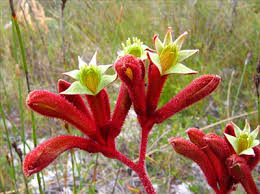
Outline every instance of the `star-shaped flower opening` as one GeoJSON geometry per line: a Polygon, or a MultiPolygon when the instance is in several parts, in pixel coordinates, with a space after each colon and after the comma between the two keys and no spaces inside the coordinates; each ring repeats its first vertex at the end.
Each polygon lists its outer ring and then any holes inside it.
{"type": "Polygon", "coordinates": [[[240,155],[244,154],[245,155],[255,155],[253,150],[253,146],[254,147],[259,145],[259,140],[256,139],[259,131],[259,126],[257,126],[257,127],[254,131],[250,132],[250,126],[248,121],[246,119],[246,123],[244,128],[243,131],[236,125],[233,123],[231,124],[233,124],[236,137],[233,136],[225,133],[224,134],[234,149],[237,154],[240,155]]]}
{"type": "Polygon", "coordinates": [[[79,69],[64,73],[63,74],[77,80],[77,81],[73,82],[69,88],[61,93],[62,94],[81,94],[96,95],[104,88],[109,84],[113,82],[117,77],[117,74],[111,75],[105,75],[105,73],[112,65],[113,64],[107,65],[98,65],[97,67],[96,58],[97,52],[95,52],[95,53],[91,60],[89,64],[85,62],[79,57],[78,56],[79,64],[79,69]]]}
{"type": "Polygon", "coordinates": [[[154,44],[156,49],[156,53],[150,52],[149,55],[152,62],[156,65],[159,70],[161,75],[174,74],[196,74],[197,72],[187,67],[181,63],[182,61],[195,54],[199,52],[199,50],[181,50],[182,45],[188,33],[186,32],[185,32],[178,37],[173,43],[172,39],[171,28],[169,27],[164,38],[163,44],[157,35],[154,36],[154,44]]]}
{"type": "Polygon", "coordinates": [[[118,56],[120,57],[124,56],[128,54],[132,55],[136,58],[143,60],[147,59],[147,53],[146,49],[148,49],[148,46],[144,45],[142,41],[141,43],[141,40],[135,37],[133,37],[132,40],[132,42],[130,38],[127,39],[126,44],[122,43],[122,50],[118,52],[118,56]]]}

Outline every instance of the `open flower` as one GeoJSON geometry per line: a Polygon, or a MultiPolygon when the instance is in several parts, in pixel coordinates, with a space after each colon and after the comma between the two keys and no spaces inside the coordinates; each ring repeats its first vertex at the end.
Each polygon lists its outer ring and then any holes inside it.
{"type": "Polygon", "coordinates": [[[132,43],[130,37],[126,42],[126,44],[122,43],[122,50],[118,52],[119,57],[120,57],[124,56],[128,54],[132,55],[136,58],[143,60],[147,59],[147,53],[146,48],[147,50],[148,46],[144,45],[142,41],[141,43],[141,40],[135,37],[132,37],[132,43]]]}
{"type": "Polygon", "coordinates": [[[213,133],[206,134],[200,130],[195,128],[191,128],[187,130],[190,141],[177,137],[170,138],[170,142],[176,152],[186,157],[191,159],[199,165],[205,176],[209,185],[218,193],[226,194],[236,189],[234,184],[241,183],[245,190],[249,194],[257,194],[258,192],[256,185],[251,174],[251,172],[257,165],[260,159],[260,148],[256,146],[260,143],[255,139],[258,133],[255,129],[251,134],[249,124],[246,120],[246,128],[242,131],[233,123],[226,126],[224,133],[225,134],[224,138],[213,133]],[[245,153],[250,156],[242,155],[243,151],[245,153]],[[253,151],[244,151],[251,149],[253,151]],[[235,134],[238,137],[234,137],[235,134]]]}
{"type": "Polygon", "coordinates": [[[163,43],[160,40],[158,35],[154,35],[154,44],[156,49],[156,53],[149,52],[149,56],[152,62],[156,65],[159,70],[161,75],[174,74],[196,74],[197,72],[187,67],[181,63],[182,61],[196,53],[200,50],[181,50],[182,45],[187,36],[187,32],[185,32],[178,37],[174,42],[172,41],[171,28],[168,28],[163,43]]]}
{"type": "Polygon", "coordinates": [[[254,155],[254,152],[253,147],[258,146],[259,144],[259,140],[256,140],[259,130],[259,125],[254,131],[250,132],[250,126],[248,121],[246,119],[246,123],[243,131],[236,125],[233,123],[232,123],[234,127],[235,137],[231,135],[224,133],[225,136],[234,149],[237,154],[240,155],[244,154],[245,155],[254,155]]]}
{"type": "Polygon", "coordinates": [[[78,57],[79,63],[79,70],[75,70],[68,72],[67,72],[63,74],[78,80],[74,82],[73,82],[69,88],[61,93],[62,94],[81,94],[96,95],[105,87],[109,84],[113,82],[117,77],[117,75],[116,74],[112,75],[107,75],[103,74],[113,65],[101,65],[97,66],[96,59],[97,51],[92,58],[89,64],[85,63],[80,57],[78,57]]]}

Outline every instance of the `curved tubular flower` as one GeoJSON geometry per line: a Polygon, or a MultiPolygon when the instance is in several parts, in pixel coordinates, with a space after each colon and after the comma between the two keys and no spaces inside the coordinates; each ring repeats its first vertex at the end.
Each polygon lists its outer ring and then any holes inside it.
{"type": "Polygon", "coordinates": [[[145,91],[144,72],[144,64],[142,60],[138,59],[131,55],[125,55],[117,60],[115,64],[115,68],[117,72],[119,77],[127,87],[131,99],[135,110],[138,115],[145,115],[146,111],[145,91]]]}
{"type": "MultiPolygon", "coordinates": [[[[229,142],[228,138],[223,138],[213,133],[205,134],[197,128],[192,128],[187,130],[188,135],[191,142],[189,142],[181,138],[176,138],[178,137],[171,138],[169,142],[172,143],[174,149],[178,153],[190,159],[199,164],[208,181],[208,176],[212,176],[216,171],[217,177],[217,188],[213,185],[209,184],[217,193],[222,194],[226,194],[236,189],[235,184],[241,183],[247,193],[251,194],[255,194],[259,193],[257,189],[256,185],[252,177],[251,172],[260,160],[260,151],[259,147],[255,146],[253,148],[254,154],[249,157],[246,155],[241,155],[235,152],[232,152],[228,144],[229,142]],[[203,152],[209,160],[203,158],[204,161],[208,161],[213,168],[209,167],[208,168],[209,164],[205,164],[201,161],[203,156],[198,153],[203,152]],[[206,171],[212,171],[211,173],[206,171]],[[198,146],[197,148],[194,146],[198,146]]],[[[234,131],[235,125],[234,123],[226,125],[225,131],[225,135],[228,134],[235,138],[239,134],[234,131]]],[[[247,127],[249,130],[249,125],[247,121],[247,127]]],[[[252,132],[253,134],[256,132],[252,132]]]]}
{"type": "Polygon", "coordinates": [[[61,119],[71,124],[80,130],[85,134],[90,137],[92,137],[96,139],[101,142],[104,142],[99,133],[95,124],[91,119],[87,117],[80,111],[68,101],[65,98],[51,92],[42,90],[38,90],[32,92],[28,95],[26,103],[27,103],[28,107],[37,112],[45,116],[61,119]]]}
{"type": "Polygon", "coordinates": [[[189,137],[190,141],[196,145],[203,151],[206,153],[216,172],[219,185],[222,190],[219,191],[222,193],[224,193],[232,188],[232,181],[228,175],[227,169],[225,167],[223,160],[219,159],[210,147],[204,138],[206,134],[200,130],[195,128],[191,128],[186,131],[189,137]],[[230,188],[229,186],[230,184],[230,188]]]}
{"type": "Polygon", "coordinates": [[[27,177],[42,170],[42,169],[46,167],[52,162],[61,154],[67,150],[74,148],[78,148],[86,151],[90,153],[95,153],[100,151],[97,146],[92,140],[85,138],[69,135],[65,135],[67,136],[61,136],[50,139],[41,144],[37,148],[33,149],[30,153],[26,155],[26,157],[24,161],[23,168],[24,173],[27,177]]]}
{"type": "Polygon", "coordinates": [[[222,79],[218,76],[214,75],[206,75],[200,77],[196,79],[179,93],[172,99],[166,104],[155,112],[154,115],[155,121],[156,123],[160,123],[164,121],[176,113],[187,107],[200,100],[204,98],[210,94],[216,89],[222,79]]]}
{"type": "Polygon", "coordinates": [[[174,137],[169,140],[169,143],[171,143],[175,151],[180,154],[186,157],[191,159],[199,165],[205,176],[209,185],[216,191],[218,191],[217,186],[217,178],[216,173],[206,154],[201,150],[194,144],[188,141],[181,138],[175,137],[174,137]]]}

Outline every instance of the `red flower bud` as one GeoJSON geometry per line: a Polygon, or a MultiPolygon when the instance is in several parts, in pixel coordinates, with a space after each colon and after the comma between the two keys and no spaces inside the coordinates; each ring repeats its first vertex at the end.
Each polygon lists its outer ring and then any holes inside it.
{"type": "Polygon", "coordinates": [[[68,135],[66,136],[61,136],[50,139],[41,144],[30,152],[30,153],[26,155],[23,165],[23,169],[25,176],[29,176],[40,171],[46,167],[52,162],[61,154],[65,151],[73,148],[77,148],[93,153],[99,152],[96,147],[94,142],[89,139],[68,135]]]}
{"type": "Polygon", "coordinates": [[[37,112],[45,116],[61,119],[73,125],[79,129],[81,131],[90,137],[94,139],[96,139],[100,142],[104,142],[97,130],[95,123],[90,119],[88,118],[72,104],[67,100],[65,98],[51,92],[43,90],[39,90],[30,93],[27,98],[27,103],[28,107],[37,112]]]}
{"type": "Polygon", "coordinates": [[[125,55],[117,60],[115,64],[115,68],[117,72],[120,79],[124,82],[128,89],[129,94],[133,104],[135,110],[138,115],[145,115],[146,109],[146,105],[144,75],[144,64],[142,60],[138,59],[131,55],[125,55]]]}
{"type": "Polygon", "coordinates": [[[205,139],[203,138],[205,135],[205,133],[198,129],[194,128],[191,128],[187,130],[188,135],[190,140],[202,150],[207,155],[213,166],[216,171],[220,188],[220,190],[222,193],[226,193],[232,189],[232,181],[228,174],[227,170],[225,166],[224,161],[219,159],[209,146],[205,139]]]}
{"type": "Polygon", "coordinates": [[[206,154],[202,151],[197,146],[190,142],[181,138],[175,137],[174,137],[169,140],[169,141],[172,145],[175,151],[180,154],[192,160],[198,164],[203,172],[206,178],[209,185],[217,192],[218,192],[217,181],[217,176],[215,170],[211,164],[210,160],[209,159],[206,154]]]}
{"type": "Polygon", "coordinates": [[[204,138],[207,142],[210,147],[213,151],[220,159],[221,160],[225,161],[226,158],[231,155],[231,152],[228,145],[224,140],[223,138],[213,133],[210,133],[206,135],[205,134],[204,138]]]}
{"type": "Polygon", "coordinates": [[[221,79],[219,76],[213,75],[205,75],[196,79],[184,89],[165,105],[161,108],[155,112],[155,119],[156,123],[160,123],[164,121],[176,113],[209,95],[211,93],[216,89],[219,84],[221,79]]]}

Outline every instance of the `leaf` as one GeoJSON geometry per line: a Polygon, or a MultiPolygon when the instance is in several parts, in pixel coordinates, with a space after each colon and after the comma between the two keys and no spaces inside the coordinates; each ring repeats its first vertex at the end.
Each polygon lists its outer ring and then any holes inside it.
{"type": "Polygon", "coordinates": [[[77,94],[83,94],[94,95],[88,88],[84,86],[78,81],[74,82],[73,82],[70,87],[66,90],[60,93],[61,94],[72,94],[70,95],[77,94]]]}
{"type": "Polygon", "coordinates": [[[187,58],[199,52],[199,50],[197,49],[195,50],[182,50],[178,52],[178,57],[177,61],[180,62],[181,62],[187,58]]]}
{"type": "Polygon", "coordinates": [[[77,80],[80,80],[80,70],[71,70],[73,71],[62,73],[65,75],[77,80]]]}
{"type": "Polygon", "coordinates": [[[198,72],[191,69],[180,63],[178,63],[174,65],[164,72],[163,75],[172,74],[197,74],[198,72]]]}

